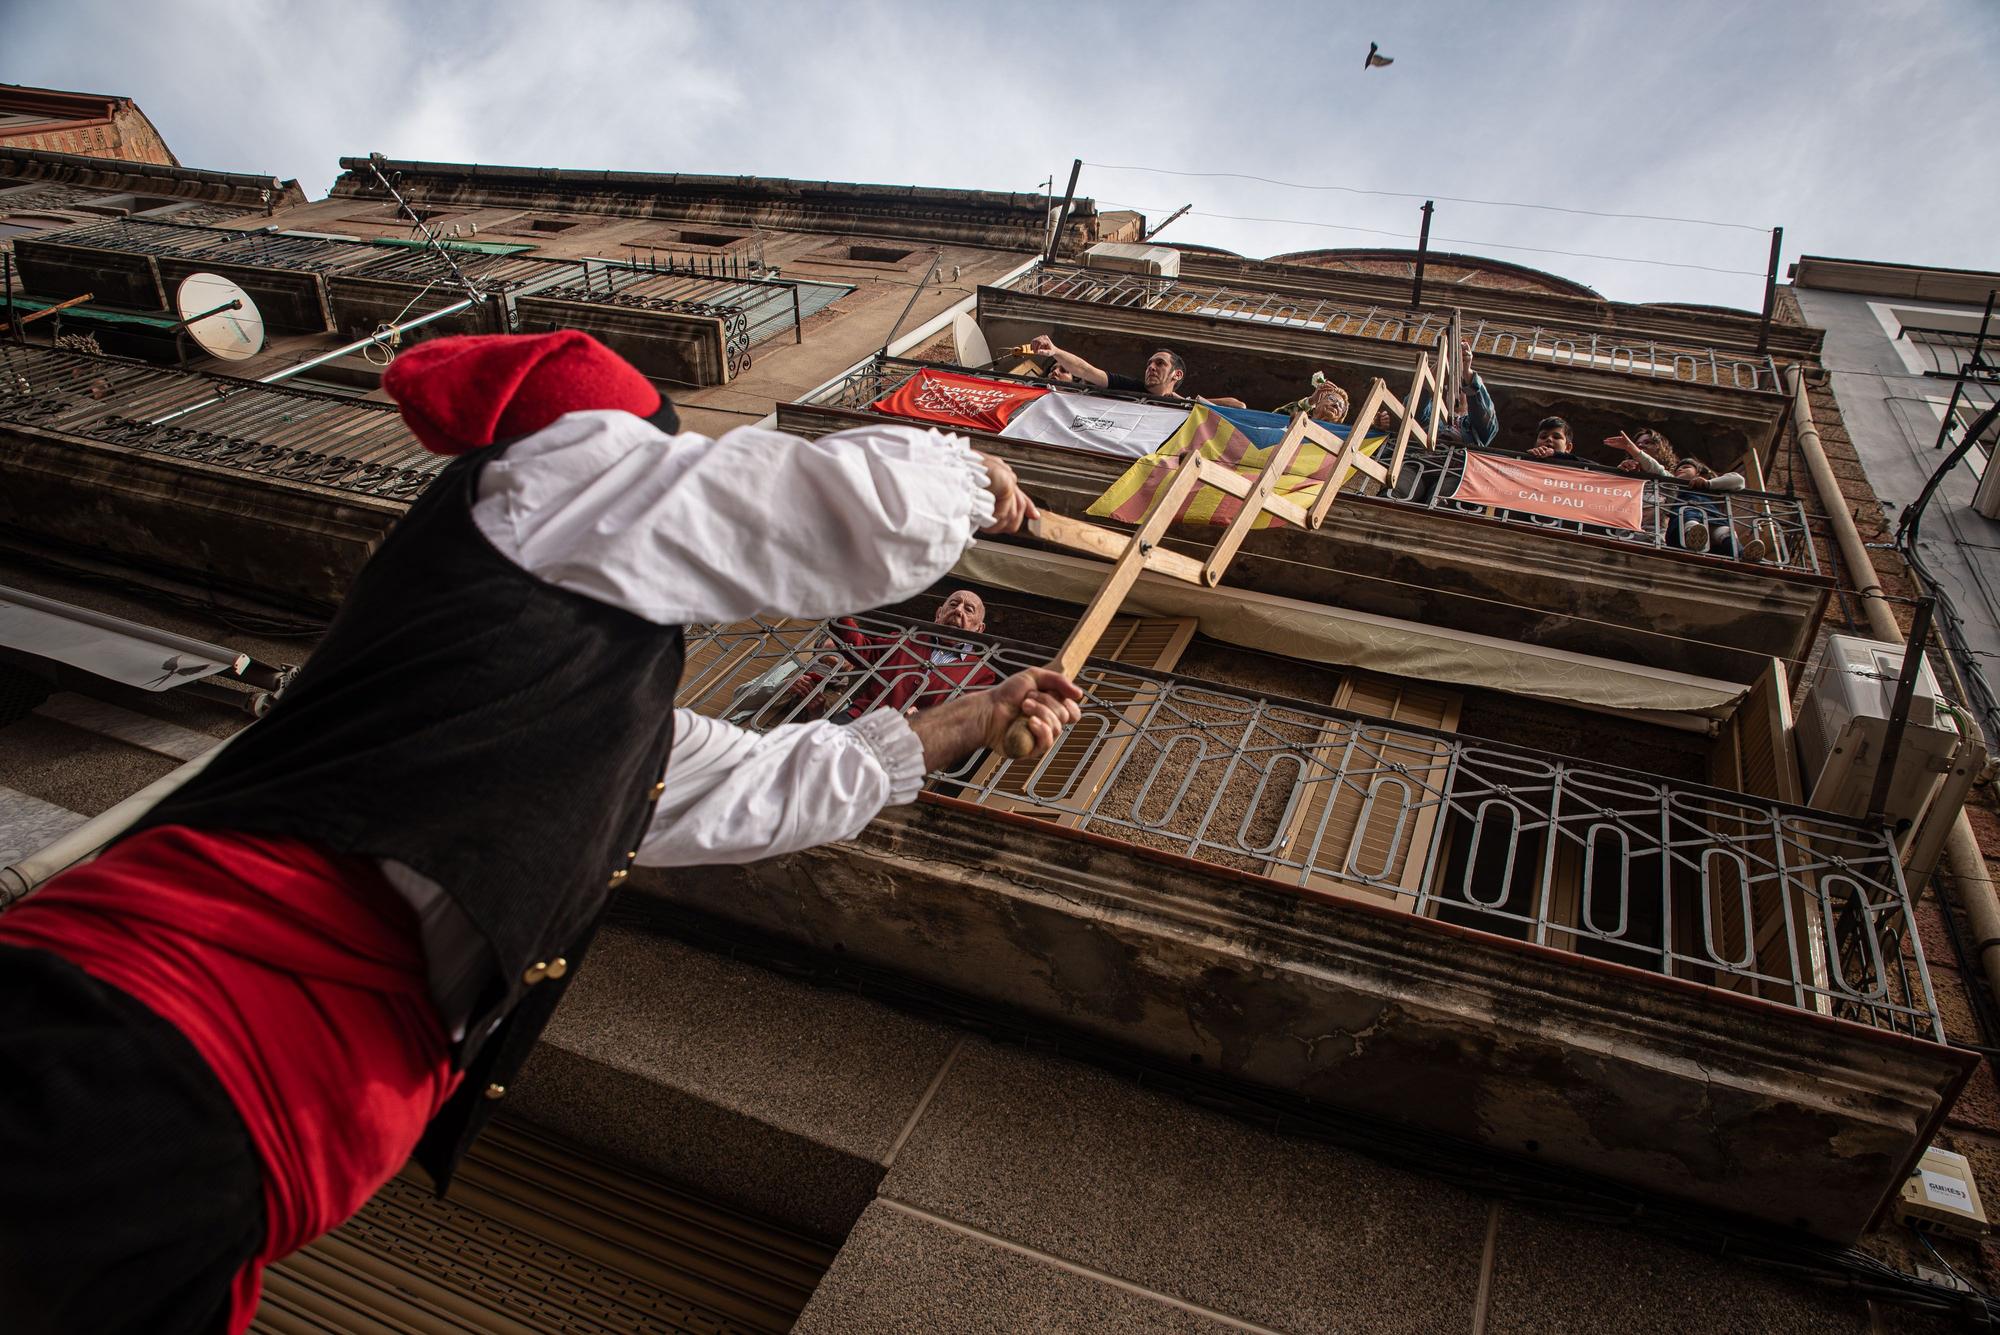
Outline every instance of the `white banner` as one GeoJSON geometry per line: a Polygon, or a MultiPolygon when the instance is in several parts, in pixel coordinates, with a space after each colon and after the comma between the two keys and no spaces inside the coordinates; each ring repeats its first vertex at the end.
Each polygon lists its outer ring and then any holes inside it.
{"type": "Polygon", "coordinates": [[[1156,450],[1187,420],[1188,408],[1053,392],[1016,411],[1000,434],[1006,438],[1073,447],[1130,458],[1139,458],[1156,450]]]}

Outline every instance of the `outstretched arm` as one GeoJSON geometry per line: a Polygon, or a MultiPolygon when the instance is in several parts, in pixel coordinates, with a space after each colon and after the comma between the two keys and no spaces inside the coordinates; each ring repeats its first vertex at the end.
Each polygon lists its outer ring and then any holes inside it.
{"type": "Polygon", "coordinates": [[[1078,715],[1079,689],[1048,669],[1032,669],[907,719],[892,710],[875,710],[845,729],[826,722],[786,725],[760,735],[684,710],[676,710],[674,746],[665,789],[638,852],[641,866],[683,866],[746,862],[853,837],[885,806],[913,801],[927,771],[954,766],[982,747],[998,746],[1015,718],[1028,719],[1041,755],[1078,715]]]}
{"type": "Polygon", "coordinates": [[[1006,464],[977,454],[962,437],[924,428],[880,423],[809,440],[755,427],[738,428],[713,441],[689,432],[670,440],[627,413],[573,413],[492,461],[482,473],[473,519],[498,550],[543,580],[664,624],[738,620],[761,611],[814,618],[895,602],[921,591],[948,571],[979,531],[1014,531],[1033,511],[1006,464]]]}
{"type": "Polygon", "coordinates": [[[1031,340],[1030,349],[1034,354],[1048,356],[1071,373],[1078,381],[1100,389],[1108,386],[1108,374],[1076,354],[1060,348],[1046,335],[1041,335],[1031,340]]]}

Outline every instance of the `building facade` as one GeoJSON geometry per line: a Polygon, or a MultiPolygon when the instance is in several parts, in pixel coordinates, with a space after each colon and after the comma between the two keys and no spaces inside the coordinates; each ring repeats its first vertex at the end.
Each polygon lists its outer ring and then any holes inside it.
{"type": "MultiPolygon", "coordinates": [[[[309,648],[366,554],[435,470],[379,392],[380,369],[400,348],[441,333],[585,328],[628,356],[707,434],[766,419],[805,436],[877,419],[950,421],[1014,467],[1044,509],[1107,524],[1197,430],[1236,468],[1270,445],[1257,418],[1048,381],[1035,336],[1129,375],[1159,346],[1182,355],[1190,391],[1269,409],[1302,397],[1316,371],[1362,402],[1378,382],[1393,397],[1390,485],[1343,478],[1325,524],[1255,530],[1215,583],[1144,577],[1083,674],[1087,718],[1039,765],[978,756],[847,843],[739,868],[637,873],[491,1137],[446,1202],[400,1177],[353,1223],[272,1272],[262,1328],[455,1330],[1933,1330],[1982,1314],[1997,1269],[1969,1234],[1914,1235],[1896,1205],[1927,1146],[1955,1148],[1992,1189],[1996,1101],[1967,886],[1929,887],[1976,758],[1970,743],[1878,820],[1794,736],[1841,634],[1874,637],[1837,520],[1873,500],[1842,448],[1820,334],[1797,317],[1613,303],[1564,279],[1457,255],[1449,303],[1414,304],[1406,254],[1322,251],[1268,261],[1137,246],[1144,220],[1033,196],[795,181],[352,160],[326,200],[279,199],[195,222],[120,214],[10,238],[10,310],[49,313],[0,346],[0,598],[96,637],[88,664],[13,632],[0,665],[0,763],[12,864],[241,728],[309,648]],[[1417,437],[1413,378],[1462,339],[1498,412],[1491,449],[1417,437]],[[192,274],[229,277],[263,316],[262,346],[224,362],[189,337],[179,302],[192,274]],[[1476,454],[1630,502],[1617,522],[1529,497],[1475,499],[1476,454]],[[1606,437],[1648,428],[1745,486],[1721,493],[1621,471],[1606,437]],[[116,647],[208,663],[187,686],[103,667],[116,647]],[[1524,454],[1548,415],[1570,422],[1577,449],[1551,473],[1524,454]]],[[[684,705],[761,728],[809,709],[789,686],[811,673],[822,710],[868,702],[940,646],[929,616],[954,587],[983,594],[988,630],[950,636],[952,655],[996,670],[1049,658],[1105,576],[1105,562],[1025,536],[977,543],[948,581],[902,607],[856,610],[867,650],[807,622],[690,628],[684,705]]],[[[1224,531],[1193,507],[1161,546],[1198,566],[1224,531]]],[[[46,180],[47,157],[0,148],[0,186],[46,180]]],[[[1908,621],[1902,572],[1878,552],[1890,616],[1908,621]]]]}
{"type": "Polygon", "coordinates": [[[153,125],[131,98],[0,84],[0,145],[172,168],[181,165],[153,125]]]}

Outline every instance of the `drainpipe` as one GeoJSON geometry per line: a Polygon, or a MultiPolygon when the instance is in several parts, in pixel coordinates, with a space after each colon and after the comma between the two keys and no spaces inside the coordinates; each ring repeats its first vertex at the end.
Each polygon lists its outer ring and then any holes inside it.
{"type": "MultiPolygon", "coordinates": [[[[1794,400],[1794,423],[1810,475],[1846,562],[1860,592],[1861,604],[1874,638],[1902,646],[1906,641],[1884,596],[1871,556],[1863,542],[1825,455],[1814,421],[1800,368],[1794,364],[1785,371],[1794,400]]],[[[1976,938],[1975,948],[1994,994],[2000,997],[2000,898],[1966,814],[1961,810],[1948,834],[1943,852],[1976,938]]]]}
{"type": "Polygon", "coordinates": [[[0,868],[0,911],[19,901],[55,875],[87,859],[132,826],[164,798],[201,772],[227,743],[228,738],[61,837],[15,863],[0,868]]]}

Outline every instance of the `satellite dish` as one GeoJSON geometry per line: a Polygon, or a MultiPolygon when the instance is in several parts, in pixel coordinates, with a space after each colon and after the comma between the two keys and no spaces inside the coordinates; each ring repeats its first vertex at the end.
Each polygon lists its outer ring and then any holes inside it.
{"type": "Polygon", "coordinates": [[[264,347],[265,329],[261,314],[250,296],[235,282],[213,273],[194,273],[180,282],[176,294],[176,308],[187,332],[205,352],[225,360],[244,360],[257,354],[264,347]]]}
{"type": "Polygon", "coordinates": [[[976,321],[970,314],[961,312],[953,319],[952,332],[959,366],[971,368],[982,368],[991,365],[993,358],[988,342],[976,321]]]}

